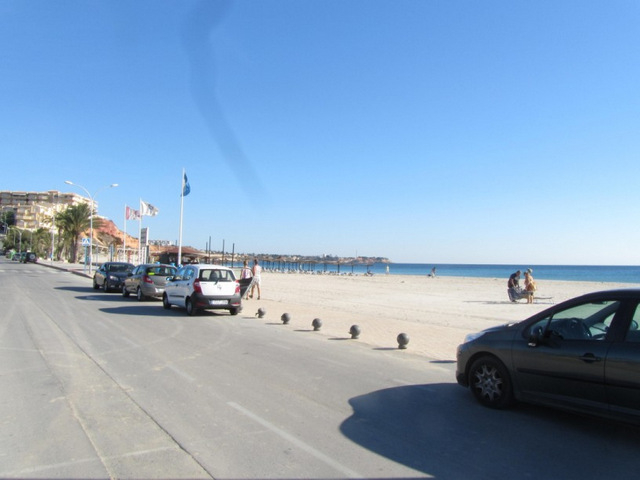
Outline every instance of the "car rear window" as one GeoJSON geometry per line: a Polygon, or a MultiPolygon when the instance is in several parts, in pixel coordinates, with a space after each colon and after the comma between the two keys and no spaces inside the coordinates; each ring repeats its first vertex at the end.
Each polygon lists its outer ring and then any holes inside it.
{"type": "Polygon", "coordinates": [[[228,270],[209,269],[205,269],[200,271],[199,278],[202,281],[209,281],[228,282],[235,281],[235,278],[232,272],[228,270]]]}
{"type": "Polygon", "coordinates": [[[157,267],[151,267],[147,270],[147,274],[150,275],[168,276],[172,276],[175,275],[176,269],[172,267],[169,267],[159,266],[157,267]]]}

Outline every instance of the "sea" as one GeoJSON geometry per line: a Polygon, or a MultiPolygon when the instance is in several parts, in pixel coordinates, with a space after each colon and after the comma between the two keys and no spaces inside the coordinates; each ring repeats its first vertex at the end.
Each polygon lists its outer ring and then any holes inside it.
{"type": "MultiPolygon", "coordinates": [[[[565,265],[521,265],[491,264],[448,264],[398,263],[376,263],[369,265],[340,265],[339,274],[361,274],[386,275],[388,265],[388,275],[412,275],[427,276],[435,266],[437,276],[452,277],[502,278],[506,280],[513,272],[520,270],[523,275],[528,268],[532,268],[532,274],[536,280],[551,280],[624,283],[633,284],[640,284],[640,266],[587,266],[565,265]]],[[[326,264],[318,263],[315,267],[316,272],[338,273],[338,266],[334,264],[326,264]]]]}

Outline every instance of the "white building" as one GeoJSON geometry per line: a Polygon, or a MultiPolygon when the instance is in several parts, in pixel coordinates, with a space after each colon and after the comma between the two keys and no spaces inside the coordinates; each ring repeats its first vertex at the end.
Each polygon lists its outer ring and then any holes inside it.
{"type": "MultiPolygon", "coordinates": [[[[62,193],[58,191],[52,190],[45,192],[30,192],[8,191],[0,191],[0,211],[3,215],[6,212],[14,212],[15,216],[15,226],[20,229],[34,231],[40,228],[50,229],[54,228],[53,219],[56,214],[64,210],[69,206],[83,203],[90,204],[90,199],[74,193],[62,193]]],[[[97,202],[94,202],[94,208],[97,208],[97,202]]]]}

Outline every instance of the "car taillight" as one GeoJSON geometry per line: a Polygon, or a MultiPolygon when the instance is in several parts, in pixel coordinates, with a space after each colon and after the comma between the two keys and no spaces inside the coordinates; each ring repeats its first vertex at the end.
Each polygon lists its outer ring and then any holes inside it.
{"type": "Polygon", "coordinates": [[[143,282],[153,284],[153,282],[151,278],[149,276],[145,275],[142,278],[143,282]]]}
{"type": "Polygon", "coordinates": [[[202,294],[202,291],[199,279],[196,279],[193,284],[193,286],[194,292],[202,294]]]}
{"type": "Polygon", "coordinates": [[[240,294],[240,286],[239,282],[236,281],[235,295],[236,294],[240,294]]]}

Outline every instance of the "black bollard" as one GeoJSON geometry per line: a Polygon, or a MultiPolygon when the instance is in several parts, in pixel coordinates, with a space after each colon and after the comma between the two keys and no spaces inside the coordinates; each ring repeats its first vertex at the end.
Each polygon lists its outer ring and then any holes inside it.
{"type": "Polygon", "coordinates": [[[314,331],[318,331],[321,329],[322,323],[321,319],[319,318],[315,318],[312,322],[312,324],[314,331]]]}
{"type": "Polygon", "coordinates": [[[361,332],[361,330],[359,326],[357,325],[352,325],[349,332],[351,334],[351,338],[354,339],[358,339],[361,332]]]}
{"type": "Polygon", "coordinates": [[[290,319],[290,315],[287,313],[283,313],[281,317],[281,321],[282,321],[284,325],[289,324],[290,319]]]}
{"type": "Polygon", "coordinates": [[[397,337],[398,348],[401,349],[406,349],[409,342],[409,336],[405,333],[400,333],[397,337]]]}

